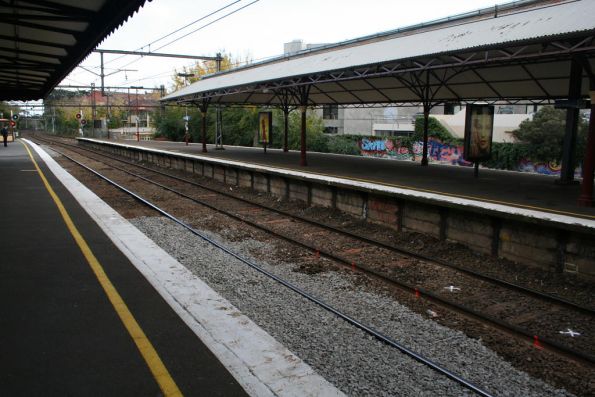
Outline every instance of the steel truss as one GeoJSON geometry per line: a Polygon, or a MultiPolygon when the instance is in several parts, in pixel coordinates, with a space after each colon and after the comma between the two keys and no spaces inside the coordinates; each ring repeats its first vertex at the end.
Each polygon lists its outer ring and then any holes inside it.
{"type": "MultiPolygon", "coordinates": [[[[269,99],[261,105],[277,106],[282,104],[280,98],[276,93],[307,86],[311,87],[308,105],[329,104],[347,104],[333,96],[347,93],[354,99],[350,105],[357,106],[374,106],[379,103],[392,103],[396,104],[462,102],[484,101],[514,103],[525,101],[532,103],[563,98],[567,95],[556,95],[549,92],[544,86],[544,82],[567,78],[566,75],[537,78],[528,68],[529,66],[570,60],[574,56],[581,56],[591,60],[595,58],[595,35],[565,41],[555,40],[547,42],[542,41],[503,48],[486,48],[464,53],[440,54],[435,56],[363,66],[350,69],[332,71],[252,84],[193,94],[178,99],[177,103],[194,103],[208,99],[216,103],[238,105],[251,102],[252,97],[256,94],[269,94],[269,99]],[[519,95],[511,97],[500,92],[492,83],[480,73],[503,66],[519,66],[526,74],[528,78],[520,79],[497,80],[497,83],[516,83],[520,81],[529,81],[535,84],[541,91],[540,95],[525,96],[519,95]],[[375,85],[373,79],[390,78],[396,82],[390,89],[405,89],[410,92],[409,98],[393,98],[385,92],[386,90],[375,85]],[[489,88],[492,94],[474,97],[457,95],[454,89],[465,85],[478,84],[478,82],[489,88]],[[451,83],[452,79],[465,73],[471,73],[477,81],[451,83]],[[367,101],[358,95],[367,91],[375,91],[383,100],[367,101]],[[345,83],[353,81],[363,82],[367,87],[356,89],[346,87],[345,83]],[[440,98],[436,95],[441,89],[450,92],[450,98],[440,98]],[[334,84],[340,89],[326,90],[323,84],[334,84]],[[226,101],[227,96],[245,95],[233,101],[226,101]],[[311,98],[317,94],[327,99],[317,102],[311,98]]],[[[290,105],[299,106],[298,100],[294,97],[290,105]]]]}

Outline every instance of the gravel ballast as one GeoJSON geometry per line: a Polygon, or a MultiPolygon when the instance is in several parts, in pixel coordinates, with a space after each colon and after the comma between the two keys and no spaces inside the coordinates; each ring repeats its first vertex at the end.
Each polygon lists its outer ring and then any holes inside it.
{"type": "MultiPolygon", "coordinates": [[[[319,373],[348,395],[400,396],[475,395],[472,392],[390,347],[251,268],[172,222],[159,217],[144,217],[131,220],[133,224],[270,334],[310,365],[319,373]]],[[[483,345],[481,341],[468,338],[463,333],[446,328],[411,311],[394,300],[389,293],[367,288],[360,275],[342,271],[325,271],[312,274],[296,271],[299,266],[276,261],[270,247],[265,243],[250,239],[233,241],[225,236],[203,232],[241,255],[250,259],[272,273],[296,285],[339,310],[370,326],[429,359],[445,367],[494,395],[503,396],[571,396],[567,391],[557,389],[516,369],[483,345]]]]}

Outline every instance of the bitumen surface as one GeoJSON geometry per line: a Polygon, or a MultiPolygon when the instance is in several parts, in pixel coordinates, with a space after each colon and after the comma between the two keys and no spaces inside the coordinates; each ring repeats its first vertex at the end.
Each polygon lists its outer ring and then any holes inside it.
{"type": "MultiPolygon", "coordinates": [[[[54,395],[95,395],[99,396],[120,395],[151,396],[163,395],[163,390],[99,282],[82,251],[77,244],[22,142],[18,141],[0,148],[0,195],[2,206],[0,223],[0,395],[11,396],[54,395]]],[[[40,168],[113,285],[134,317],[181,392],[186,395],[239,396],[246,395],[244,390],[227,370],[188,327],[114,244],[48,169],[35,153],[31,151],[40,168]]]]}
{"type": "Polygon", "coordinates": [[[431,163],[427,166],[421,166],[419,161],[403,161],[356,156],[339,155],[311,152],[307,153],[307,166],[300,166],[300,153],[296,151],[284,152],[278,149],[271,149],[255,148],[231,146],[224,146],[224,150],[217,150],[214,145],[207,145],[207,153],[202,153],[202,145],[198,143],[185,144],[180,142],[158,141],[120,141],[116,143],[174,152],[280,168],[374,183],[402,188],[434,193],[438,195],[470,199],[514,207],[536,210],[591,220],[595,219],[595,206],[587,207],[577,205],[581,190],[580,181],[569,184],[558,184],[559,177],[548,175],[520,172],[495,170],[480,168],[478,178],[474,177],[473,167],[456,166],[431,163]]]}

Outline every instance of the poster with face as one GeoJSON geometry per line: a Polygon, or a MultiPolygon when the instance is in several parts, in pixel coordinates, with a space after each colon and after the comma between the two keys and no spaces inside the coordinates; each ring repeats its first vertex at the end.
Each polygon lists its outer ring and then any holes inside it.
{"type": "Polygon", "coordinates": [[[490,105],[467,105],[466,110],[465,136],[464,139],[464,159],[471,162],[476,162],[488,160],[491,156],[493,127],[494,111],[494,107],[490,105]]]}
{"type": "Polygon", "coordinates": [[[270,144],[270,134],[272,126],[272,112],[259,112],[259,139],[261,143],[270,144]]]}

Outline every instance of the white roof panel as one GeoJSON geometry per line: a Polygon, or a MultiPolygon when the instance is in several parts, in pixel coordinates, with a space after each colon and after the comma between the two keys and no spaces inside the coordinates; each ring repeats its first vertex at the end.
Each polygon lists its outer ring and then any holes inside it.
{"type": "Polygon", "coordinates": [[[582,0],[545,6],[494,17],[463,19],[456,24],[431,26],[390,36],[366,43],[350,43],[340,46],[291,57],[284,58],[253,66],[208,77],[165,97],[164,100],[175,100],[191,95],[212,92],[226,88],[248,86],[259,83],[280,80],[295,76],[301,76],[346,69],[368,65],[385,64],[392,62],[440,54],[458,53],[476,48],[488,48],[504,44],[530,42],[546,36],[567,36],[576,32],[595,32],[595,0],[582,0]]]}

